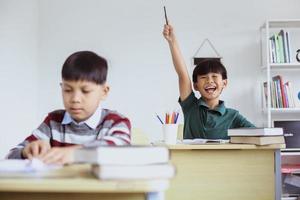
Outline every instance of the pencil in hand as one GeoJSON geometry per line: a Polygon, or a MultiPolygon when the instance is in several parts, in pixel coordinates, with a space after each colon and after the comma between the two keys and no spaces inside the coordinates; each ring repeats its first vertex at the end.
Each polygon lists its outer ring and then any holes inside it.
{"type": "Polygon", "coordinates": [[[168,24],[168,19],[166,9],[165,5],[164,7],[164,13],[166,24],[167,26],[168,24]]]}

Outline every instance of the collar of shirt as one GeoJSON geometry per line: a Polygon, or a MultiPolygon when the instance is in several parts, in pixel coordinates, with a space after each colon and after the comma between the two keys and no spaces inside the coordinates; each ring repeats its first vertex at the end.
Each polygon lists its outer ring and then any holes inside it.
{"type": "Polygon", "coordinates": [[[93,129],[97,129],[96,128],[99,123],[101,119],[102,108],[99,106],[96,110],[93,115],[86,120],[78,123],[74,120],[68,112],[65,112],[62,122],[62,124],[70,124],[72,122],[77,125],[80,125],[85,124],[91,128],[93,129]]]}
{"type": "Polygon", "coordinates": [[[226,110],[226,108],[224,104],[224,101],[219,100],[219,105],[214,109],[210,109],[206,103],[201,97],[198,102],[198,105],[201,106],[202,106],[208,109],[216,111],[222,115],[224,115],[226,110]]]}

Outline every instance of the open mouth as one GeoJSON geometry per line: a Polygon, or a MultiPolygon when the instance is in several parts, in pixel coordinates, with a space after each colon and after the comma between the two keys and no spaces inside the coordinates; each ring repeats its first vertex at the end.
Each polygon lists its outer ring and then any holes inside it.
{"type": "Polygon", "coordinates": [[[215,92],[216,91],[216,87],[214,86],[208,86],[204,88],[207,93],[211,94],[215,92]]]}

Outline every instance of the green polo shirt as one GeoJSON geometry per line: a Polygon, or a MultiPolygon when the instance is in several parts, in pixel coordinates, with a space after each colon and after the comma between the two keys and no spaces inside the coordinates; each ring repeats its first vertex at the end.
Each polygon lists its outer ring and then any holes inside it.
{"type": "Polygon", "coordinates": [[[231,128],[250,127],[256,127],[244,117],[236,110],[228,108],[226,108],[223,101],[219,101],[219,105],[214,109],[210,109],[202,98],[197,99],[193,91],[184,101],[178,100],[182,108],[184,116],[184,131],[183,138],[186,139],[200,138],[215,139],[229,139],[227,134],[227,130],[231,128]]]}

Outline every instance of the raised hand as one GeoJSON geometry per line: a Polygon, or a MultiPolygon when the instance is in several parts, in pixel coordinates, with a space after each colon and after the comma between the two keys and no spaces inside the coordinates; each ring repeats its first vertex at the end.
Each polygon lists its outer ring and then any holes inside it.
{"type": "Polygon", "coordinates": [[[164,25],[163,34],[165,38],[168,42],[170,50],[172,56],[172,60],[174,65],[174,67],[179,79],[179,86],[180,98],[182,102],[184,100],[191,94],[192,90],[192,86],[187,69],[184,59],[180,51],[180,49],[174,33],[173,27],[169,24],[170,25],[164,25]]]}
{"type": "Polygon", "coordinates": [[[175,40],[175,36],[173,27],[169,24],[170,25],[164,25],[163,34],[166,40],[170,43],[170,42],[174,42],[175,40]]]}

